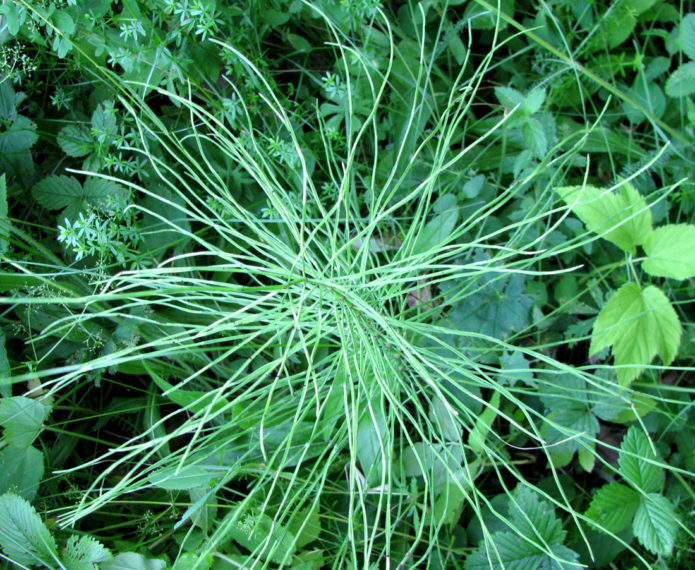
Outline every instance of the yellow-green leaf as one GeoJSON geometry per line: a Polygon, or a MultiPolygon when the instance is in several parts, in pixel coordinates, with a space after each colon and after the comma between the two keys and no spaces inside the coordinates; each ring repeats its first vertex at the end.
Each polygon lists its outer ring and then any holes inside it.
{"type": "Polygon", "coordinates": [[[592,186],[576,186],[562,187],[555,189],[564,201],[588,228],[619,247],[623,250],[632,254],[636,254],[636,246],[642,244],[652,232],[652,217],[651,212],[646,201],[630,183],[624,183],[617,193],[611,193],[592,186]]]}
{"type": "Polygon", "coordinates": [[[666,365],[670,364],[675,357],[680,341],[682,330],[678,317],[665,294],[655,286],[649,286],[643,289],[635,283],[630,282],[622,286],[599,313],[592,334],[590,349],[590,355],[594,355],[605,347],[613,345],[613,355],[618,369],[618,378],[621,384],[628,384],[638,376],[653,359],[658,354],[666,365]]]}
{"type": "Polygon", "coordinates": [[[685,224],[671,224],[659,228],[653,231],[646,240],[643,247],[648,256],[642,264],[642,268],[652,275],[659,277],[666,277],[680,280],[695,277],[695,225],[685,224]]]}

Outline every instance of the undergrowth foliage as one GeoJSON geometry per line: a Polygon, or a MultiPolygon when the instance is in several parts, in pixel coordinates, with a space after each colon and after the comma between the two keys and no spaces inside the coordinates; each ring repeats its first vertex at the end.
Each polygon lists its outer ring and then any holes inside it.
{"type": "MultiPolygon", "coordinates": [[[[274,81],[239,45],[215,39],[224,19],[213,3],[167,3],[165,13],[178,18],[181,40],[192,33],[243,74],[224,75],[225,102],[212,107],[196,82],[130,77],[125,84],[105,68],[96,68],[117,96],[97,106],[87,127],[64,126],[55,138],[77,167],[32,184],[31,196],[57,219],[53,234],[58,254],[13,221],[1,251],[35,248],[42,260],[8,254],[2,259],[19,275],[32,277],[4,300],[21,317],[34,358],[31,370],[14,370],[0,406],[5,464],[41,465],[42,472],[28,483],[17,476],[0,500],[9,528],[0,531],[4,555],[19,564],[63,568],[417,568],[579,568],[615,551],[644,566],[694,537],[680,502],[692,501],[692,463],[668,464],[647,426],[685,424],[690,402],[660,387],[651,361],[676,362],[683,332],[666,287],[643,282],[650,277],[684,281],[695,277],[693,225],[681,223],[652,228],[652,205],[635,186],[663,154],[636,154],[640,164],[604,191],[586,182],[593,167],[585,152],[606,134],[601,115],[582,129],[559,122],[548,110],[549,88],[543,84],[493,89],[499,113],[479,119],[474,116],[499,50],[523,34],[498,35],[505,25],[501,12],[469,13],[461,35],[443,17],[434,32],[425,5],[408,5],[414,28],[406,40],[379,3],[347,3],[343,22],[318,3],[304,6],[327,31],[336,66],[313,80],[325,99],[308,110],[292,109],[274,81]],[[49,529],[32,505],[43,477],[44,450],[33,445],[75,392],[110,385],[139,386],[139,401],[113,402],[104,414],[117,415],[132,403],[142,413],[135,428],[114,442],[95,437],[93,454],[56,470],[59,477],[81,477],[73,504],[63,505],[49,529]],[[64,534],[130,500],[171,508],[169,559],[145,556],[146,550],[87,534],[64,534]],[[601,288],[584,262],[602,239],[620,248],[623,261],[601,261],[605,273],[622,267],[629,279],[601,288]],[[576,366],[558,350],[568,314],[580,314],[573,341],[589,344],[590,361],[576,366]],[[430,47],[459,53],[459,74],[445,82],[430,47]],[[490,49],[472,65],[473,35],[478,24],[492,34],[490,49]],[[602,473],[593,495],[577,488],[568,473],[602,473]],[[606,426],[627,426],[621,441],[605,436],[606,426]],[[499,146],[525,146],[510,161],[499,146]],[[550,304],[543,280],[559,283],[550,304]],[[497,175],[479,173],[497,155],[497,175]],[[159,111],[176,108],[176,129],[159,111]],[[11,390],[25,381],[30,389],[20,397],[11,390]],[[637,261],[638,245],[648,254],[637,261]]],[[[37,20],[53,31],[54,48],[64,57],[73,46],[53,15],[37,20]]],[[[121,20],[121,36],[140,42],[137,20],[121,20]]],[[[142,535],[157,527],[139,511],[142,535]]]]}

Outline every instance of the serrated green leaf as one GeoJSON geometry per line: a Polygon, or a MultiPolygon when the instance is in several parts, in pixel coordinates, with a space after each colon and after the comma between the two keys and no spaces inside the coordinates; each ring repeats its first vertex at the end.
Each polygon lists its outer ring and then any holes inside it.
{"type": "Polygon", "coordinates": [[[633,521],[633,532],[643,546],[656,555],[668,556],[672,553],[678,528],[677,522],[678,518],[673,505],[669,499],[660,494],[652,493],[642,498],[633,521]]]}
{"type": "Polygon", "coordinates": [[[528,115],[533,115],[540,110],[546,98],[546,89],[540,87],[536,87],[528,93],[524,99],[522,107],[528,115]]]}
{"type": "Polygon", "coordinates": [[[110,212],[117,208],[122,209],[127,191],[122,187],[112,182],[96,178],[88,178],[83,187],[75,177],[60,175],[48,177],[36,184],[32,190],[32,194],[41,205],[50,210],[56,210],[64,208],[63,212],[59,215],[60,220],[67,218],[74,221],[80,211],[84,211],[87,205],[97,209],[110,212]]]}
{"type": "Polygon", "coordinates": [[[16,563],[31,566],[39,564],[53,568],[58,557],[57,547],[54,539],[30,503],[17,495],[7,493],[0,497],[0,541],[5,556],[16,563]]]}
{"type": "Polygon", "coordinates": [[[127,552],[119,554],[111,560],[100,564],[100,570],[162,570],[168,565],[164,560],[156,559],[150,559],[140,554],[132,552],[127,552]]]}
{"type": "Polygon", "coordinates": [[[195,465],[185,465],[179,469],[175,466],[164,468],[157,471],[149,477],[150,483],[157,487],[170,490],[188,490],[203,486],[207,484],[213,479],[217,477],[217,474],[195,465]]]}
{"type": "Polygon", "coordinates": [[[3,439],[11,446],[23,448],[31,445],[43,427],[43,423],[52,409],[36,400],[22,396],[9,398],[3,398],[0,402],[0,424],[4,429],[3,439]]]}
{"type": "Polygon", "coordinates": [[[569,454],[569,460],[576,451],[583,448],[585,444],[589,444],[595,438],[599,431],[599,424],[597,419],[586,406],[584,409],[562,409],[551,412],[547,417],[547,421],[542,424],[541,434],[549,446],[548,450],[552,455],[563,454],[569,454]]]}
{"type": "Polygon", "coordinates": [[[659,277],[666,277],[680,280],[695,277],[695,226],[688,224],[669,224],[654,230],[644,243],[643,247],[648,256],[646,260],[642,262],[642,268],[652,275],[659,277]]]}
{"type": "Polygon", "coordinates": [[[552,554],[541,551],[534,545],[520,538],[517,534],[510,532],[499,532],[494,534],[489,546],[481,545],[467,557],[464,566],[466,570],[534,570],[543,569],[564,570],[577,569],[576,561],[578,557],[577,553],[563,545],[552,546],[549,550],[552,554]]]}
{"type": "Polygon", "coordinates": [[[641,495],[637,491],[619,483],[609,483],[600,488],[593,498],[588,509],[585,514],[601,528],[614,533],[620,532],[631,523],[640,503],[641,495]]]}
{"type": "Polygon", "coordinates": [[[695,93],[695,62],[688,62],[679,66],[669,77],[665,86],[665,91],[667,95],[674,98],[685,97],[695,93]]]}
{"type": "Polygon", "coordinates": [[[563,543],[566,533],[563,529],[561,520],[556,516],[552,504],[539,498],[538,494],[525,486],[519,485],[513,493],[509,506],[509,513],[513,528],[521,535],[550,546],[557,546],[563,543]]]}
{"type": "Polygon", "coordinates": [[[630,183],[624,183],[617,193],[607,193],[593,186],[574,186],[557,188],[556,190],[563,200],[590,230],[598,234],[627,252],[635,254],[637,245],[642,245],[652,231],[652,215],[646,201],[630,183]]]}
{"type": "Polygon", "coordinates": [[[62,151],[69,156],[74,157],[81,157],[86,156],[94,150],[94,142],[87,128],[80,125],[69,125],[61,129],[57,137],[57,141],[62,151]]]}
{"type": "Polygon", "coordinates": [[[619,459],[619,471],[622,477],[630,482],[645,493],[656,493],[661,491],[665,482],[665,473],[663,468],[653,463],[657,458],[647,437],[637,426],[631,426],[621,443],[619,459]]]}
{"type": "Polygon", "coordinates": [[[540,121],[535,118],[529,118],[522,126],[522,135],[525,143],[536,158],[542,158],[547,154],[548,148],[548,143],[544,127],[540,121]]]}
{"type": "Polygon", "coordinates": [[[682,20],[678,28],[678,32],[676,44],[679,49],[688,56],[691,60],[695,60],[695,13],[688,13],[682,20]]]}
{"type": "Polygon", "coordinates": [[[42,451],[31,446],[27,447],[18,447],[8,446],[0,450],[0,493],[13,492],[30,501],[35,498],[44,473],[44,455],[42,451]]]}
{"type": "Polygon", "coordinates": [[[109,550],[102,545],[98,540],[88,535],[79,536],[73,535],[67,540],[62,562],[66,565],[66,570],[97,570],[97,563],[107,562],[113,558],[109,550]]]}
{"type": "Polygon", "coordinates": [[[618,371],[618,379],[623,384],[628,383],[638,376],[644,368],[658,354],[666,365],[672,362],[677,352],[682,331],[678,317],[665,294],[654,286],[648,286],[643,290],[638,284],[630,282],[622,286],[613,296],[599,313],[593,329],[590,350],[592,356],[604,348],[613,345],[613,353],[616,365],[622,367],[618,371]]]}
{"type": "Polygon", "coordinates": [[[519,105],[523,105],[525,99],[524,95],[515,89],[509,87],[505,87],[495,87],[494,92],[497,99],[501,105],[507,108],[513,108],[519,105]]]}

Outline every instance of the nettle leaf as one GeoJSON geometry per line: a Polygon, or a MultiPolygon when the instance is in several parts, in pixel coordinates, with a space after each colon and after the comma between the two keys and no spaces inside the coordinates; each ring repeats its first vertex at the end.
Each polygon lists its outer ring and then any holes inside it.
{"type": "Polygon", "coordinates": [[[510,109],[515,107],[518,105],[523,105],[525,100],[526,99],[522,93],[510,87],[495,87],[494,90],[495,95],[500,104],[505,107],[510,109]]]}
{"type": "Polygon", "coordinates": [[[109,550],[102,545],[99,541],[92,537],[87,535],[80,536],[72,535],[66,543],[62,560],[68,570],[97,570],[96,563],[106,562],[113,559],[113,557],[109,550]]]}
{"type": "Polygon", "coordinates": [[[4,429],[3,439],[11,446],[23,448],[31,445],[43,427],[43,423],[52,409],[36,400],[22,396],[0,399],[0,424],[4,429]]]}
{"type": "Polygon", "coordinates": [[[593,498],[588,509],[585,514],[601,528],[614,533],[620,532],[630,524],[640,504],[641,496],[637,491],[619,483],[610,483],[600,488],[593,498]]]}
{"type": "Polygon", "coordinates": [[[619,465],[619,471],[622,477],[633,484],[645,493],[656,493],[662,491],[665,481],[665,473],[662,467],[650,462],[658,460],[647,436],[637,426],[631,426],[621,444],[621,450],[618,461],[619,465]]]}
{"type": "Polygon", "coordinates": [[[688,62],[679,66],[669,77],[665,86],[665,91],[667,95],[674,98],[685,97],[695,93],[695,62],[688,62]]]}
{"type": "Polygon", "coordinates": [[[40,564],[52,568],[56,566],[55,562],[58,558],[58,554],[55,540],[34,509],[28,501],[16,495],[8,493],[0,497],[0,541],[5,556],[16,563],[26,566],[31,566],[40,564]]]}
{"type": "Polygon", "coordinates": [[[594,325],[590,348],[590,356],[613,344],[613,354],[616,365],[621,367],[617,372],[620,384],[627,384],[637,377],[658,353],[665,365],[670,364],[676,356],[682,331],[678,317],[665,294],[655,286],[649,286],[643,289],[637,284],[631,282],[625,284],[617,291],[600,312],[594,325]]]}
{"type": "Polygon", "coordinates": [[[643,247],[648,256],[646,260],[642,262],[642,268],[653,276],[671,278],[680,280],[695,277],[695,225],[687,224],[669,224],[653,231],[644,243],[643,247]]]}
{"type": "Polygon", "coordinates": [[[636,254],[636,245],[642,245],[652,231],[652,215],[646,201],[630,183],[624,183],[617,193],[609,193],[592,186],[578,186],[562,187],[556,189],[564,201],[589,229],[629,253],[636,254]]]}
{"type": "Polygon", "coordinates": [[[658,555],[669,556],[673,549],[678,528],[678,517],[674,507],[669,499],[660,494],[651,493],[642,499],[637,509],[633,523],[633,532],[643,546],[653,553],[658,555]]]}

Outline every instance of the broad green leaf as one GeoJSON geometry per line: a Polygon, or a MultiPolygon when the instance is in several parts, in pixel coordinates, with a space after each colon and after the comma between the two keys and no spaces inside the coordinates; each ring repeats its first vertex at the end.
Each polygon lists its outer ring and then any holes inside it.
{"type": "Polygon", "coordinates": [[[322,526],[318,506],[310,510],[305,510],[297,513],[293,519],[288,525],[289,531],[296,536],[296,541],[295,548],[300,549],[318,539],[322,530],[322,526]]]}
{"type": "Polygon", "coordinates": [[[621,476],[632,483],[645,493],[657,493],[662,490],[665,482],[665,473],[663,468],[653,463],[658,461],[648,438],[637,426],[631,426],[621,444],[618,463],[621,476]]]}
{"type": "Polygon", "coordinates": [[[30,503],[17,495],[8,493],[0,496],[0,545],[5,556],[16,563],[27,566],[42,565],[52,568],[56,567],[56,562],[58,555],[56,544],[54,539],[30,503]]]}
{"type": "Polygon", "coordinates": [[[538,86],[529,92],[524,99],[522,107],[528,115],[533,115],[540,110],[546,98],[547,90],[538,86]]]}
{"type": "Polygon", "coordinates": [[[212,556],[208,554],[202,559],[196,554],[192,552],[186,552],[177,557],[175,562],[171,569],[172,570],[206,570],[211,567],[214,560],[212,556]]]}
{"type": "Polygon", "coordinates": [[[50,412],[51,408],[36,400],[22,396],[3,398],[0,402],[0,424],[4,429],[3,438],[9,445],[22,448],[30,446],[41,430],[44,422],[50,412]]]}
{"type": "Polygon", "coordinates": [[[689,13],[684,17],[679,25],[676,43],[677,47],[687,55],[691,60],[695,60],[695,13],[689,13]]]}
{"type": "Polygon", "coordinates": [[[614,533],[620,532],[631,523],[639,505],[641,496],[637,491],[619,483],[608,483],[600,488],[593,498],[588,509],[585,514],[600,527],[614,533]]]}
{"type": "Polygon", "coordinates": [[[356,453],[362,472],[366,479],[369,486],[373,486],[381,484],[382,475],[388,467],[390,455],[389,451],[390,447],[386,419],[384,413],[379,406],[375,406],[371,408],[373,415],[367,409],[362,415],[357,427],[356,436],[356,453]]]}
{"type": "Polygon", "coordinates": [[[667,95],[674,98],[685,97],[695,93],[695,62],[689,62],[681,65],[669,76],[665,86],[665,91],[667,95]]]}
{"type": "Polygon", "coordinates": [[[524,292],[525,276],[518,274],[508,275],[501,277],[495,272],[490,272],[482,277],[478,282],[478,290],[456,303],[453,310],[449,315],[449,319],[454,326],[463,331],[472,331],[500,339],[507,337],[513,331],[519,331],[528,325],[530,310],[534,303],[524,292]]]}
{"type": "Polygon", "coordinates": [[[513,108],[524,103],[525,99],[524,95],[511,87],[495,87],[494,92],[497,99],[501,105],[507,108],[513,108]]]}
{"type": "Polygon", "coordinates": [[[95,149],[95,144],[91,136],[89,131],[86,127],[79,125],[69,125],[61,129],[57,137],[58,144],[63,152],[69,156],[74,157],[81,157],[89,155],[95,149]]]}
{"type": "MultiPolygon", "coordinates": [[[[548,450],[553,456],[561,454],[568,455],[567,463],[572,458],[573,454],[594,440],[599,431],[599,422],[588,407],[572,409],[562,409],[551,412],[542,426],[541,434],[548,445],[548,450]]],[[[558,467],[563,466],[554,459],[553,463],[558,467]]]]}
{"type": "Polygon", "coordinates": [[[545,500],[541,499],[537,493],[522,485],[518,485],[510,499],[509,508],[509,513],[514,529],[524,536],[551,546],[561,545],[566,537],[566,533],[563,529],[561,520],[556,516],[552,504],[545,500]]]}
{"type": "Polygon", "coordinates": [[[31,446],[21,447],[8,446],[0,450],[0,493],[13,492],[30,501],[35,498],[44,473],[44,455],[42,451],[31,446]]]}
{"type": "Polygon", "coordinates": [[[87,205],[103,210],[110,211],[123,204],[124,189],[118,185],[108,181],[92,178],[88,178],[83,187],[76,178],[61,175],[47,177],[35,185],[32,190],[33,196],[41,205],[50,210],[65,209],[60,215],[61,222],[64,218],[74,220],[79,212],[84,210],[87,205]]]}
{"type": "Polygon", "coordinates": [[[461,447],[457,445],[449,445],[445,447],[441,445],[434,445],[423,442],[416,442],[412,446],[408,446],[402,454],[403,473],[407,477],[420,477],[427,478],[435,491],[441,491],[446,483],[450,480],[453,473],[459,471],[463,458],[461,447]]]}
{"type": "Polygon", "coordinates": [[[427,252],[439,246],[445,242],[455,228],[458,220],[459,213],[457,208],[453,208],[437,215],[429,222],[425,226],[416,237],[412,251],[415,255],[427,252]]]}
{"type": "Polygon", "coordinates": [[[97,563],[110,561],[113,557],[109,550],[102,545],[98,540],[91,536],[87,535],[72,535],[66,542],[64,553],[62,561],[65,565],[67,570],[97,570],[97,563]]]}
{"type": "Polygon", "coordinates": [[[642,262],[642,268],[652,275],[659,277],[666,277],[680,280],[695,277],[695,225],[687,224],[669,224],[656,229],[650,235],[644,243],[643,247],[648,256],[646,260],[642,262]]]}
{"type": "Polygon", "coordinates": [[[207,484],[219,475],[196,465],[185,465],[179,469],[175,466],[163,468],[157,471],[149,477],[150,483],[157,487],[170,490],[188,490],[203,486],[207,484]]]}
{"type": "Polygon", "coordinates": [[[209,409],[209,415],[214,415],[218,413],[223,409],[231,410],[231,406],[228,400],[223,397],[218,397],[216,392],[208,392],[188,390],[174,386],[157,374],[151,366],[145,363],[145,366],[152,379],[162,391],[166,393],[166,398],[195,414],[209,409]]]}
{"type": "MultiPolygon", "coordinates": [[[[629,97],[639,104],[654,117],[661,118],[666,110],[666,98],[660,87],[655,83],[646,83],[644,78],[639,76],[633,87],[629,89],[627,93],[629,97]]],[[[647,115],[635,106],[624,101],[622,107],[625,114],[630,122],[634,124],[639,124],[647,119],[647,115]]]]}
{"type": "Polygon", "coordinates": [[[633,532],[643,546],[656,555],[669,556],[672,552],[678,528],[678,517],[674,507],[669,499],[658,493],[651,493],[642,498],[633,522],[633,532]]]}
{"type": "Polygon", "coordinates": [[[492,395],[489,403],[477,419],[473,429],[470,433],[468,439],[468,444],[474,453],[481,453],[485,447],[485,442],[491,426],[498,413],[501,394],[499,391],[494,391],[492,395]]]}
{"type": "Polygon", "coordinates": [[[672,362],[677,352],[682,331],[678,317],[665,294],[654,286],[648,286],[643,290],[637,283],[628,282],[617,291],[600,312],[595,322],[589,351],[592,356],[607,346],[613,345],[613,353],[616,365],[621,367],[617,373],[620,384],[627,384],[639,375],[646,365],[650,364],[654,357],[658,354],[666,365],[672,362]]]}
{"type": "Polygon", "coordinates": [[[515,385],[519,380],[530,386],[535,386],[535,381],[533,371],[530,366],[530,362],[527,360],[522,352],[518,350],[510,352],[504,352],[500,360],[501,368],[501,372],[499,376],[500,382],[504,384],[515,385]]]}
{"type": "Polygon", "coordinates": [[[259,556],[263,559],[279,563],[288,562],[295,550],[295,536],[285,527],[277,523],[269,516],[265,514],[257,514],[245,513],[239,517],[237,510],[233,508],[220,523],[220,528],[224,530],[227,539],[231,539],[252,552],[255,559],[259,556]],[[240,520],[233,520],[237,516],[240,520]]]}
{"type": "Polygon", "coordinates": [[[455,419],[456,413],[446,401],[437,396],[432,399],[428,416],[430,420],[437,428],[438,433],[447,441],[460,441],[461,433],[460,425],[455,419]]]}
{"type": "Polygon", "coordinates": [[[547,154],[548,148],[548,142],[544,128],[541,122],[535,118],[529,118],[522,126],[522,134],[525,143],[530,149],[536,158],[542,158],[547,154]]]}
{"type": "Polygon", "coordinates": [[[652,215],[646,201],[632,185],[624,182],[617,193],[607,193],[593,186],[580,186],[562,187],[556,189],[564,201],[589,229],[616,245],[628,253],[635,254],[637,245],[642,245],[652,231],[652,215]]]}
{"type": "Polygon", "coordinates": [[[128,552],[119,554],[111,560],[103,562],[99,566],[100,570],[163,570],[167,565],[166,561],[159,559],[151,559],[137,553],[131,552],[128,552]]]}
{"type": "Polygon", "coordinates": [[[195,488],[189,490],[189,495],[193,504],[189,508],[192,512],[186,512],[176,525],[179,525],[190,516],[194,524],[207,533],[213,526],[217,513],[216,498],[216,494],[213,489],[204,486],[195,488]]]}
{"type": "Polygon", "coordinates": [[[541,550],[512,532],[494,533],[490,545],[481,545],[467,557],[464,566],[465,570],[534,570],[541,569],[564,570],[575,570],[579,567],[576,562],[578,557],[577,553],[563,545],[552,546],[549,550],[552,555],[541,550]]]}

